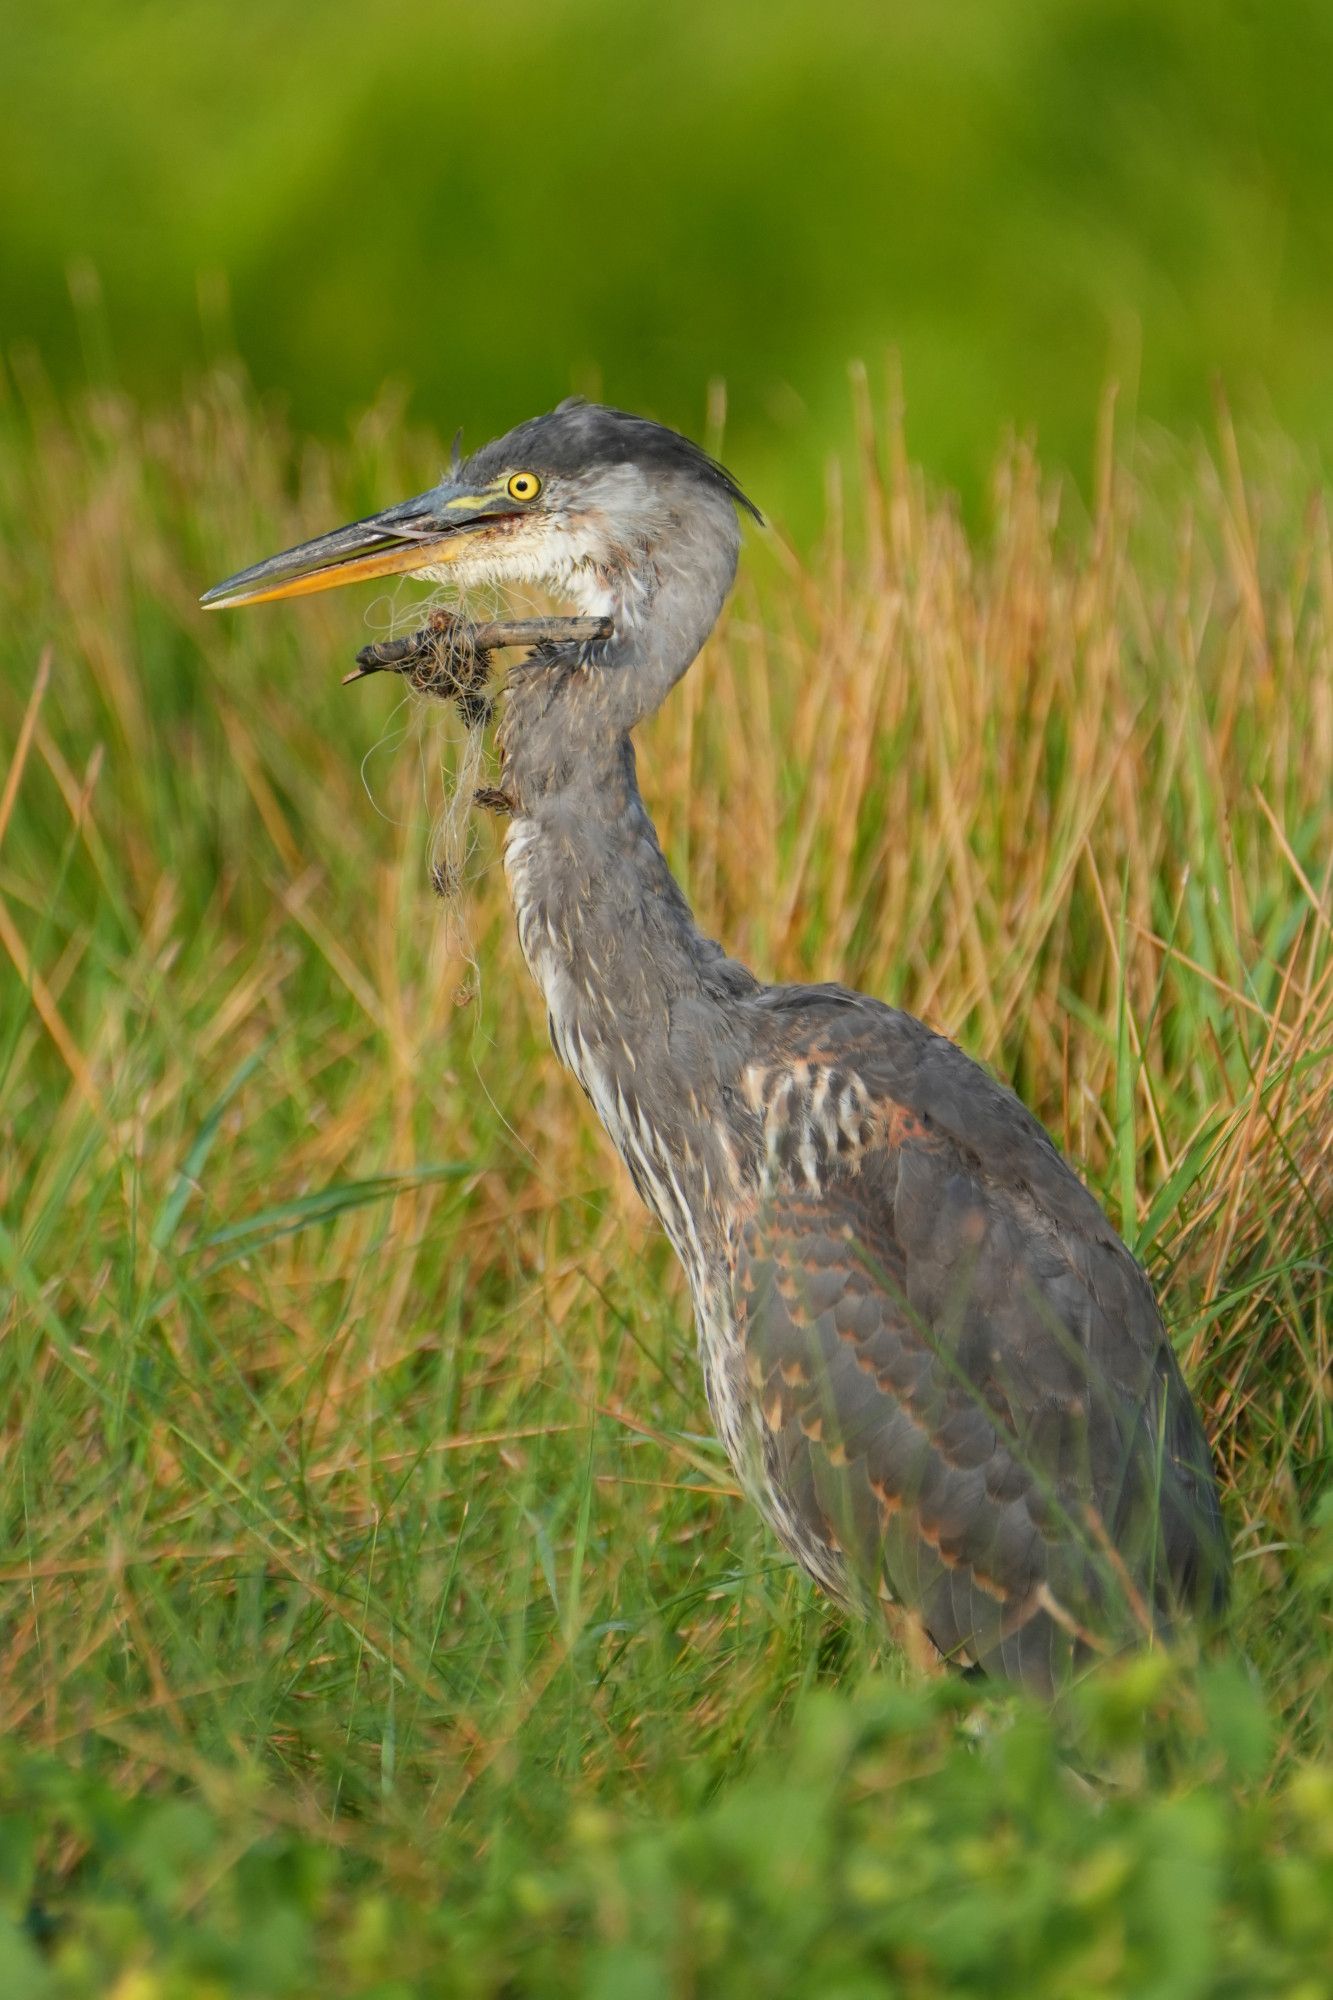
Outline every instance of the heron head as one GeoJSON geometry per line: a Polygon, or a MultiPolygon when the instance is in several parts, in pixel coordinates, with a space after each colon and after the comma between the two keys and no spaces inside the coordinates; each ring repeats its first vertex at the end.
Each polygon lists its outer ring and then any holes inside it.
{"type": "Polygon", "coordinates": [[[524,423],[454,466],[430,491],[247,568],[205,593],[200,603],[216,610],[304,594],[370,578],[406,572],[458,584],[538,584],[592,612],[610,609],[622,601],[626,584],[673,560],[672,549],[698,532],[700,518],[722,519],[734,541],[736,505],[760,515],[725,469],[685,437],[650,420],[575,399],[524,423]]]}

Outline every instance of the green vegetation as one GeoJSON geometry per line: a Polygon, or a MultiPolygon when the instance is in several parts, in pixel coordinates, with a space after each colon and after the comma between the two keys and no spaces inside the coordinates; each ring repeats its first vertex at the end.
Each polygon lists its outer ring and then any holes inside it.
{"type": "Polygon", "coordinates": [[[10,2000],[486,1995],[857,2000],[1323,2000],[1333,1948],[1333,1486],[1329,1483],[1333,1182],[1333,542],[1317,457],[1332,445],[1333,15],[1323,0],[843,0],[617,3],[53,0],[6,20],[0,103],[0,1162],[0,1995],[10,2000]],[[493,826],[481,823],[457,910],[431,901],[428,857],[463,756],[456,724],[380,685],[338,688],[355,646],[410,614],[413,590],[203,619],[197,591],[243,562],[429,483],[460,419],[472,442],[576,388],[651,411],[717,443],[791,539],[754,535],[725,627],[643,744],[644,785],[704,922],[768,975],[843,977],[926,1015],[1008,1076],[1089,1175],[1152,1273],[1216,1444],[1238,1564],[1231,1624],[1214,1657],[1145,1657],[1096,1674],[1056,1713],[956,1680],[921,1685],[876,1633],[848,1625],[775,1555],[708,1433],[681,1280],[551,1054],[504,905],[493,826]],[[896,371],[845,398],[846,356],[900,354],[913,453],[963,495],[958,510],[906,458],[896,371]]]}
{"type": "Polygon", "coordinates": [[[818,523],[825,449],[845,442],[846,357],[902,351],[915,451],[977,502],[1004,426],[1035,427],[1045,457],[1088,477],[1096,396],[1108,375],[1127,386],[1144,420],[1206,424],[1215,374],[1242,415],[1274,416],[1290,434],[1333,447],[1333,122],[1327,114],[1333,15],[1325,0],[875,0],[683,0],[647,8],[609,0],[453,1],[49,0],[8,11],[0,87],[0,315],[4,342],[34,341],[59,384],[112,379],[165,408],[200,361],[236,347],[259,386],[289,402],[296,422],[335,430],[392,378],[446,437],[462,421],[478,440],[578,388],[699,430],[709,381],[727,383],[738,458],[801,534],[818,523]]]}
{"type": "Polygon", "coordinates": [[[860,468],[809,566],[754,533],[726,625],[643,744],[644,785],[704,922],[770,975],[846,977],[932,1017],[1009,1076],[1092,1177],[1151,1269],[1216,1443],[1238,1557],[1232,1630],[1215,1660],[1149,1658],[1103,1674],[1057,1717],[961,1682],[924,1686],[778,1561],[708,1436],[681,1281],[549,1051],[505,907],[492,826],[481,825],[458,930],[429,898],[427,860],[455,726],[381,685],[337,685],[365,631],[351,595],[207,620],[195,594],[237,564],[425,483],[443,447],[376,411],[336,451],[291,441],[221,372],[171,417],[104,395],[63,407],[32,386],[0,407],[0,866],[0,1330],[0,1988],[9,1998],[419,1994],[1260,1996],[1323,1994],[1333,1885],[1333,1509],[1329,1502],[1330,1138],[1333,1127],[1333,549],[1325,500],[1291,450],[1182,452],[1103,459],[1092,518],[1020,450],[996,467],[986,536],[970,539],[860,402],[860,468]]]}

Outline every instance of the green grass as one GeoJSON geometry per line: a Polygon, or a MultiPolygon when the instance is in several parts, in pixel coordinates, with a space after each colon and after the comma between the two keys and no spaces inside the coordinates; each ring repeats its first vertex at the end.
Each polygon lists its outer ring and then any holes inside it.
{"type": "Polygon", "coordinates": [[[811,561],[756,537],[725,628],[643,744],[644,785],[704,921],[771,976],[844,976],[939,1022],[1008,1076],[1080,1162],[1150,1268],[1215,1441],[1238,1563],[1232,1624],[1215,1658],[1146,1658],[1100,1674],[1057,1715],[961,1682],[920,1686],[885,1643],[844,1621],[776,1556],[707,1433],[682,1283],[546,1046],[483,825],[458,930],[426,886],[449,727],[381,686],[337,686],[365,628],[350,596],[207,621],[196,592],[240,563],[427,482],[442,446],[371,415],[338,452],[292,442],[222,373],[165,417],[108,396],[61,407],[32,387],[0,408],[0,733],[13,750],[0,786],[0,1510],[0,1987],[7,1995],[518,1994],[1321,1995],[1333,1892],[1328,1391],[1333,1080],[1333,561],[1325,499],[1290,448],[1238,449],[1105,452],[1091,519],[1020,450],[996,467],[988,532],[971,541],[859,400],[862,458],[811,561]]]}
{"type": "Polygon", "coordinates": [[[169,408],[186,373],[234,346],[262,388],[283,396],[297,422],[335,431],[386,382],[405,385],[446,438],[462,422],[474,444],[577,389],[697,430],[711,380],[727,384],[730,439],[751,478],[803,533],[818,520],[826,453],[848,439],[842,370],[848,354],[903,353],[915,451],[977,503],[1003,425],[1036,429],[1044,454],[1088,477],[1098,385],[1109,371],[1133,386],[1142,417],[1180,429],[1209,420],[1209,384],[1220,375],[1237,406],[1333,452],[1333,381],[1326,361],[1333,302],[1333,123],[1327,111],[1333,20],[1327,0],[1054,0],[689,0],[630,8],[615,0],[380,0],[374,10],[350,0],[47,0],[8,11],[0,99],[0,316],[6,351],[28,342],[64,390],[92,378],[169,408]]]}

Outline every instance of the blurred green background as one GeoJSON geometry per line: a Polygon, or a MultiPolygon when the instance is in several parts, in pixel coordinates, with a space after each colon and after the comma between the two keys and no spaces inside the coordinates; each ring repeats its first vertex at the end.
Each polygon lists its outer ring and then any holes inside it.
{"type": "Polygon", "coordinates": [[[1100,388],[1115,375],[1140,416],[1180,428],[1207,417],[1215,378],[1241,414],[1275,422],[1325,451],[1333,437],[1333,117],[1333,4],[1315,0],[732,0],[632,6],[625,0],[300,0],[49,0],[8,14],[0,63],[0,276],[5,347],[35,349],[59,384],[106,376],[164,403],[201,362],[233,348],[300,425],[335,432],[391,380],[410,392],[414,414],[474,440],[579,388],[700,430],[710,380],[728,386],[727,451],[753,485],[795,524],[818,517],[821,458],[849,432],[846,362],[901,353],[912,450],[973,497],[1006,425],[1032,427],[1044,453],[1086,480],[1100,388]]]}

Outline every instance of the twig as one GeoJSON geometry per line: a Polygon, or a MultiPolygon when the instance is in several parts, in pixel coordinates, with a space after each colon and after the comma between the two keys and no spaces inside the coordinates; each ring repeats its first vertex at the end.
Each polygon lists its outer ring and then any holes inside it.
{"type": "Polygon", "coordinates": [[[609,636],[612,629],[609,619],[567,617],[495,620],[474,624],[449,609],[433,612],[420,630],[401,639],[372,644],[358,652],[356,671],[344,679],[344,685],[384,670],[404,674],[417,692],[456,703],[468,728],[477,729],[489,722],[493,708],[486,691],[492,650],[510,646],[534,646],[544,642],[587,643],[609,636]]]}

